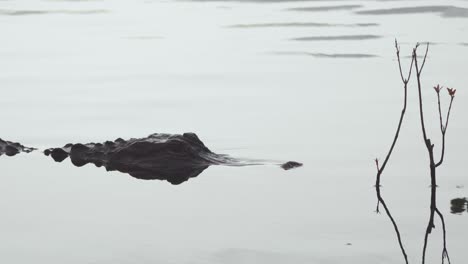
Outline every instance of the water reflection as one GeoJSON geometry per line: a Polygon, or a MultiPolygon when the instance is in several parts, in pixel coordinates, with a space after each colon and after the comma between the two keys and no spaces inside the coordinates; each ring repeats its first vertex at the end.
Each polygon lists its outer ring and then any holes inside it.
{"type": "Polygon", "coordinates": [[[282,23],[262,23],[242,24],[238,24],[226,26],[229,28],[263,28],[284,27],[368,27],[379,26],[379,24],[377,23],[352,23],[348,24],[332,23],[327,23],[307,22],[286,22],[282,23]]]}
{"type": "Polygon", "coordinates": [[[333,6],[322,6],[306,7],[290,8],[286,10],[293,11],[300,11],[313,12],[330,11],[349,10],[351,10],[363,7],[362,5],[337,5],[333,6]]]}
{"type": "Polygon", "coordinates": [[[381,194],[381,188],[380,184],[379,184],[375,186],[376,190],[376,193],[378,201],[376,209],[376,213],[380,213],[380,205],[382,205],[394,228],[398,243],[403,256],[406,264],[408,264],[408,257],[402,241],[401,233],[400,233],[397,222],[396,221],[392,215],[390,210],[381,194]]]}
{"type": "Polygon", "coordinates": [[[107,13],[108,11],[109,10],[97,9],[95,10],[0,10],[0,15],[11,16],[19,16],[36,15],[57,14],[62,14],[81,15],[96,14],[107,13]]]}
{"type": "Polygon", "coordinates": [[[288,263],[299,264],[322,263],[329,262],[319,257],[299,252],[278,252],[274,251],[253,249],[243,248],[229,248],[217,251],[211,256],[213,263],[236,264],[260,264],[264,263],[273,264],[283,264],[288,263]]]}
{"type": "Polygon", "coordinates": [[[438,215],[440,219],[442,224],[443,240],[442,259],[442,264],[446,258],[449,264],[450,263],[450,259],[448,253],[446,243],[446,226],[443,214],[440,211],[437,206],[436,199],[436,195],[437,185],[432,185],[431,187],[430,212],[429,222],[428,223],[425,234],[423,250],[423,264],[425,261],[425,255],[427,247],[429,235],[435,227],[434,220],[435,214],[437,214],[438,215]]]}
{"type": "MultiPolygon", "coordinates": [[[[437,186],[431,186],[430,205],[430,211],[429,222],[426,229],[424,238],[423,247],[423,262],[424,264],[425,254],[429,239],[429,235],[435,227],[434,220],[435,214],[440,218],[442,225],[443,242],[442,255],[442,263],[444,263],[445,259],[450,263],[450,259],[447,248],[446,226],[444,217],[438,208],[436,202],[437,190],[437,186]]],[[[379,213],[381,204],[384,208],[386,213],[392,223],[401,251],[406,263],[408,263],[408,257],[403,243],[401,234],[399,230],[398,225],[396,221],[392,215],[384,199],[381,194],[380,185],[376,186],[376,193],[378,198],[378,202],[376,212],[379,213]]],[[[467,202],[466,198],[459,198],[451,201],[452,207],[451,206],[452,213],[460,213],[466,210],[467,202]]]]}
{"type": "MultiPolygon", "coordinates": [[[[241,2],[247,3],[251,3],[249,2],[256,3],[279,3],[298,2],[327,2],[327,0],[191,0],[189,1],[198,2],[238,2],[243,3],[241,2]]],[[[339,1],[350,1],[348,0],[333,0],[334,2],[339,1]]],[[[384,0],[382,1],[386,1],[388,0],[384,0]]]]}
{"type": "Polygon", "coordinates": [[[153,36],[149,35],[145,36],[144,35],[140,36],[131,36],[127,37],[127,39],[138,40],[157,40],[164,39],[163,37],[159,36],[153,36]]]}
{"type": "Polygon", "coordinates": [[[368,34],[366,35],[346,35],[326,36],[317,36],[303,37],[293,38],[290,40],[301,41],[333,41],[350,40],[352,41],[363,40],[379,39],[383,36],[376,35],[372,35],[368,34]]]}
{"type": "Polygon", "coordinates": [[[368,15],[388,15],[409,14],[432,13],[438,14],[443,17],[468,17],[468,8],[465,8],[453,6],[414,6],[412,7],[403,7],[383,9],[376,9],[368,10],[356,11],[357,14],[368,15]]]}
{"type": "Polygon", "coordinates": [[[460,214],[464,212],[468,212],[468,199],[466,198],[456,198],[451,200],[451,213],[454,214],[460,214]]]}
{"type": "Polygon", "coordinates": [[[321,53],[305,52],[283,51],[278,51],[276,52],[272,52],[269,54],[278,55],[293,55],[310,56],[318,58],[333,58],[340,59],[338,58],[351,59],[375,58],[379,56],[373,54],[359,53],[321,53]]]}

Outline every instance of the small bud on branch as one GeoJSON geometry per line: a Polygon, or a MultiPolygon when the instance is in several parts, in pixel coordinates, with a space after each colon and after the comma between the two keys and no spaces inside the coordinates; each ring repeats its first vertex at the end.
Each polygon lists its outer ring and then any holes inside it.
{"type": "Polygon", "coordinates": [[[453,99],[454,95],[455,97],[456,89],[452,88],[447,88],[447,90],[449,94],[453,99]]]}

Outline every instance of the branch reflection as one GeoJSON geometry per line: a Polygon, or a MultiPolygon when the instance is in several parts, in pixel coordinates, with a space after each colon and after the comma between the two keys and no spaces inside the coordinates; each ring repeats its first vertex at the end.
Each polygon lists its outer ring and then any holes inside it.
{"type": "MultiPolygon", "coordinates": [[[[430,215],[428,224],[426,228],[424,239],[423,250],[422,263],[425,263],[425,256],[428,243],[429,239],[429,235],[435,227],[434,220],[436,214],[441,221],[443,236],[443,246],[441,258],[441,263],[443,264],[447,262],[449,264],[451,263],[447,248],[447,244],[446,225],[445,220],[443,215],[438,208],[436,203],[437,185],[431,186],[430,205],[430,215]]],[[[401,233],[400,233],[397,222],[392,215],[384,199],[381,194],[381,186],[376,185],[376,193],[378,200],[376,211],[378,213],[380,213],[380,204],[384,207],[386,214],[390,220],[394,228],[394,229],[400,249],[406,263],[408,263],[408,257],[402,241],[401,233]]],[[[453,200],[452,201],[452,213],[460,213],[467,210],[468,202],[467,198],[458,198],[453,200]]]]}

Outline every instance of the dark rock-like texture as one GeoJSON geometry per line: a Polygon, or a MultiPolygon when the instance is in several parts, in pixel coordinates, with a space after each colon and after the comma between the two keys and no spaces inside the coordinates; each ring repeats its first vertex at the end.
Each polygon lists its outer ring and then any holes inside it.
{"type": "Polygon", "coordinates": [[[28,153],[36,149],[32,148],[26,147],[18,143],[7,141],[0,139],[0,156],[4,154],[8,156],[13,156],[22,152],[28,153]]]}
{"type": "Polygon", "coordinates": [[[303,166],[303,164],[298,162],[293,161],[289,161],[281,165],[281,169],[282,168],[285,170],[287,170],[303,166]]]}
{"type": "Polygon", "coordinates": [[[466,198],[456,198],[451,200],[451,213],[454,214],[460,214],[468,211],[468,199],[466,198]]]}
{"type": "MultiPolygon", "coordinates": [[[[213,153],[203,143],[195,133],[184,133],[183,135],[161,134],[156,133],[144,138],[136,138],[125,140],[120,138],[113,141],[107,141],[103,143],[72,144],[68,144],[60,148],[51,148],[44,151],[45,155],[50,156],[57,162],[61,162],[69,157],[74,165],[80,167],[90,163],[94,164],[98,167],[104,166],[107,171],[119,171],[130,175],[139,179],[150,180],[154,179],[165,180],[173,184],[179,184],[197,176],[211,165],[243,166],[265,164],[264,162],[235,159],[225,155],[213,153]]],[[[280,166],[285,170],[301,166],[302,164],[295,162],[288,162],[280,166]]]]}
{"type": "Polygon", "coordinates": [[[107,141],[103,143],[73,144],[68,144],[61,148],[52,148],[45,151],[45,154],[52,157],[55,161],[60,162],[69,157],[74,165],[80,167],[91,162],[98,167],[104,166],[108,171],[118,171],[129,174],[135,178],[148,180],[153,179],[166,180],[173,184],[179,184],[189,179],[198,175],[210,165],[219,164],[227,161],[226,156],[214,154],[199,139],[194,133],[186,133],[182,135],[158,134],[153,134],[145,138],[124,140],[120,138],[113,141],[107,141]]]}

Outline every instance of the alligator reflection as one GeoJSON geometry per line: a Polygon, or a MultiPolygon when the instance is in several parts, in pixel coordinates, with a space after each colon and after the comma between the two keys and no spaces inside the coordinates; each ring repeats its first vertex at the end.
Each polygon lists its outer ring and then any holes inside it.
{"type": "MultiPolygon", "coordinates": [[[[425,256],[429,235],[435,227],[434,222],[434,218],[437,213],[440,219],[442,224],[443,240],[442,259],[442,263],[444,263],[446,258],[449,264],[450,260],[448,253],[447,247],[446,228],[444,217],[438,208],[436,203],[437,185],[431,186],[430,207],[430,213],[429,222],[425,234],[423,248],[423,256],[425,256]]],[[[398,241],[401,251],[406,263],[408,263],[408,258],[402,241],[400,232],[397,224],[383,198],[381,194],[380,185],[376,185],[376,191],[378,202],[376,212],[379,213],[379,208],[381,204],[384,208],[387,215],[391,221],[393,225],[398,241]]],[[[459,201],[455,202],[457,206],[461,205],[462,209],[466,203],[466,198],[462,199],[456,199],[452,200],[452,213],[454,209],[454,200],[463,200],[463,202],[459,201]]],[[[460,210],[460,207],[455,208],[460,210]]]]}

